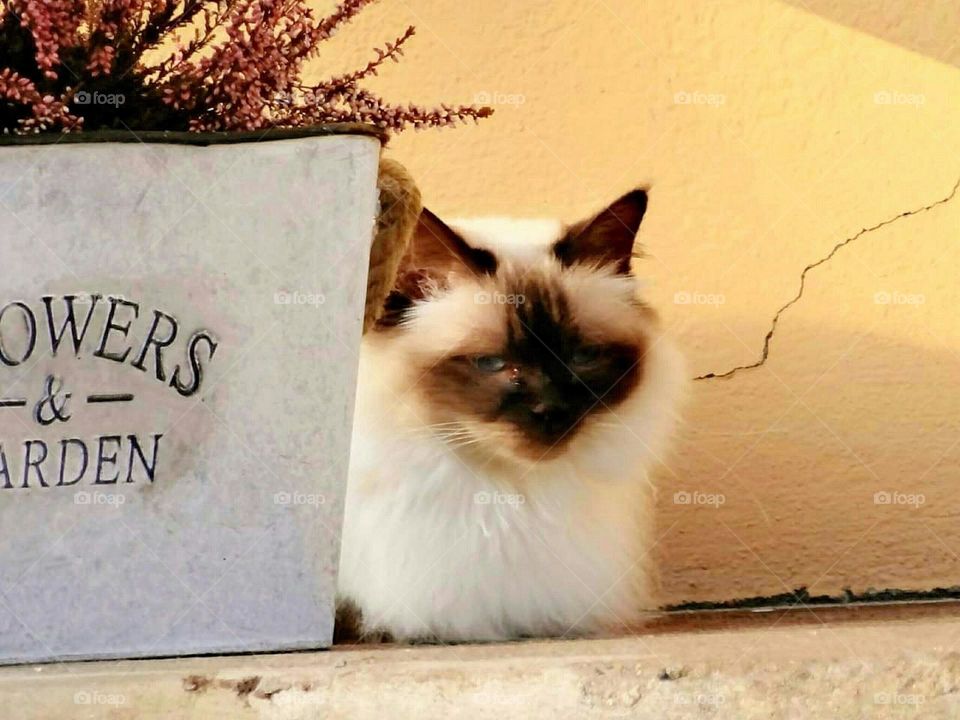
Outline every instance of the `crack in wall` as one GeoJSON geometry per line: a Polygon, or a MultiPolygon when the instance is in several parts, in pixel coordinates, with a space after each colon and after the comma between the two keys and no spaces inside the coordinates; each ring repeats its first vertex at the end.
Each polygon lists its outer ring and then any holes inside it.
{"type": "Polygon", "coordinates": [[[936,207],[950,202],[957,195],[960,188],[960,179],[959,177],[949,193],[941,199],[924,206],[902,212],[872,226],[863,228],[855,234],[836,244],[827,255],[805,267],[800,274],[800,284],[797,294],[777,310],[773,317],[770,327],[764,339],[763,345],[759,358],[750,364],[736,366],[722,373],[716,373],[712,372],[697,376],[693,380],[717,379],[731,377],[740,371],[753,369],[764,365],[769,356],[771,343],[779,321],[784,312],[801,299],[805,290],[807,273],[832,259],[838,251],[865,235],[894,223],[901,219],[926,212],[936,207]]]}

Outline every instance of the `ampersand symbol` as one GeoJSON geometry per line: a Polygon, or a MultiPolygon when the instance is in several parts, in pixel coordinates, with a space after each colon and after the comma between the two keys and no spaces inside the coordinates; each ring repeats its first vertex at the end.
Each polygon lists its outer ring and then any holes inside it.
{"type": "Polygon", "coordinates": [[[72,395],[71,393],[61,393],[63,386],[63,382],[51,375],[46,378],[45,393],[35,407],[34,416],[36,422],[43,426],[47,426],[56,421],[64,422],[70,419],[71,415],[65,413],[67,404],[72,395]]]}

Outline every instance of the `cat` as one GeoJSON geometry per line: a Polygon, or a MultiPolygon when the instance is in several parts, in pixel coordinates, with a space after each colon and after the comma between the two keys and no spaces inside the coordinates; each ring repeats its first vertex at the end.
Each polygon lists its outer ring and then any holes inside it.
{"type": "Polygon", "coordinates": [[[635,237],[647,208],[648,192],[640,188],[624,195],[593,217],[570,226],[547,220],[480,219],[447,224],[424,208],[380,322],[363,340],[338,586],[342,619],[352,617],[361,637],[413,641],[491,641],[533,636],[592,635],[634,625],[653,604],[650,567],[654,497],[648,472],[665,454],[684,387],[684,360],[660,328],[656,313],[638,297],[631,266],[635,237]]]}

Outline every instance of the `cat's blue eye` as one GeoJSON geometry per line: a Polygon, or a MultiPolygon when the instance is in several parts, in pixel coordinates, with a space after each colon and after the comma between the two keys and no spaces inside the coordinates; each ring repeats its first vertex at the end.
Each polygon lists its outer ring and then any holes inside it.
{"type": "Polygon", "coordinates": [[[574,352],[571,359],[573,364],[580,366],[590,365],[595,363],[602,359],[603,355],[603,349],[598,346],[587,346],[578,349],[574,352]]]}
{"type": "Polygon", "coordinates": [[[476,368],[484,372],[498,372],[504,369],[506,365],[506,361],[502,358],[498,356],[488,355],[481,355],[473,357],[472,362],[476,368]]]}

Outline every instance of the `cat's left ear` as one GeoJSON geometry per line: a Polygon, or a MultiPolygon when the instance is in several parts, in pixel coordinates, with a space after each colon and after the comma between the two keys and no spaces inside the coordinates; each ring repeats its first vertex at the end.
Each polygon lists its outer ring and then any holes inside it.
{"type": "Polygon", "coordinates": [[[639,188],[624,195],[593,217],[572,225],[564,236],[554,246],[554,254],[565,267],[577,264],[612,265],[619,274],[628,274],[636,235],[647,208],[648,193],[646,188],[639,188]]]}

